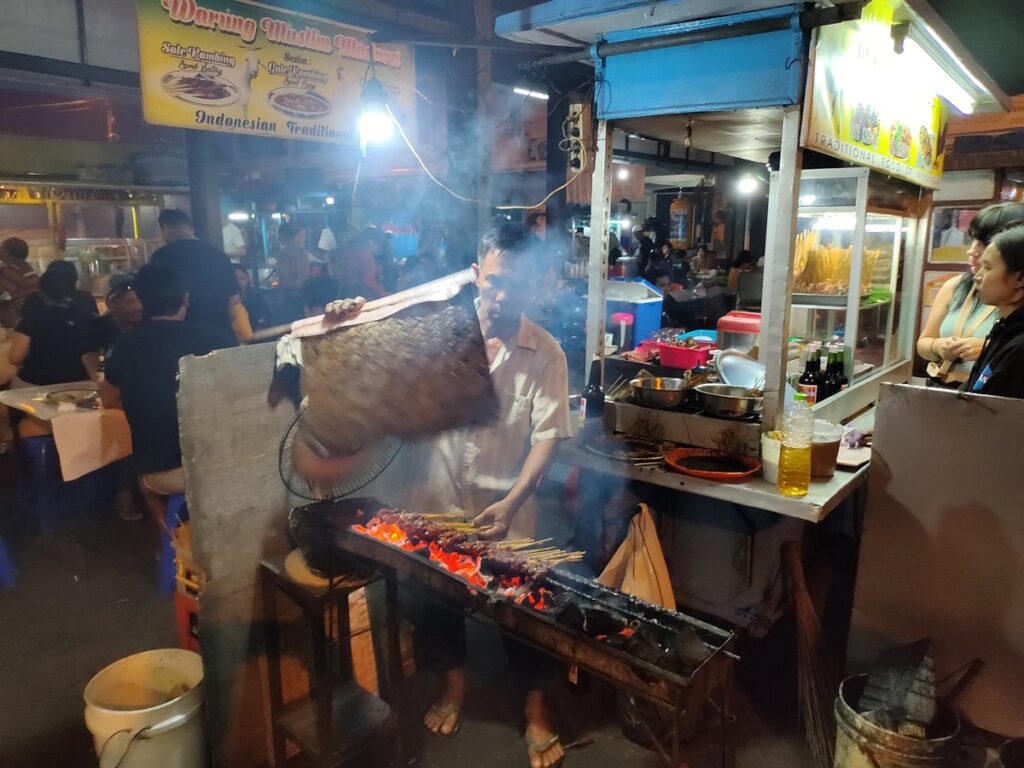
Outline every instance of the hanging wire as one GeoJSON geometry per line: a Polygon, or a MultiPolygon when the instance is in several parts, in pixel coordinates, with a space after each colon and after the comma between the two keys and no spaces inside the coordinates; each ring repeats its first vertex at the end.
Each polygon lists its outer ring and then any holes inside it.
{"type": "MultiPolygon", "coordinates": [[[[404,129],[389,105],[385,105],[386,110],[395,124],[402,139],[427,176],[438,186],[457,199],[469,203],[481,205],[492,205],[488,202],[460,194],[449,187],[436,177],[426,164],[408,137],[404,129]]],[[[580,168],[569,180],[549,193],[540,201],[531,205],[493,205],[496,210],[532,210],[543,206],[556,194],[564,190],[582,174],[587,165],[587,156],[585,144],[582,140],[569,137],[563,123],[563,142],[567,140],[578,143],[580,154],[580,168]]]]}

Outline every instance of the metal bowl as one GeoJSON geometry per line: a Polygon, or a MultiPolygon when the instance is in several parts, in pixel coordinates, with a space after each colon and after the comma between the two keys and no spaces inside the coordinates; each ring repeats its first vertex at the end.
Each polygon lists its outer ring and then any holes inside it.
{"type": "Polygon", "coordinates": [[[684,392],[685,380],[681,378],[670,378],[653,377],[633,379],[631,383],[636,399],[641,405],[652,408],[665,409],[677,408],[682,401],[684,392]]]}
{"type": "Polygon", "coordinates": [[[723,384],[703,384],[696,387],[701,404],[706,412],[714,416],[730,418],[741,418],[760,413],[763,406],[763,397],[749,397],[747,388],[723,384]]]}

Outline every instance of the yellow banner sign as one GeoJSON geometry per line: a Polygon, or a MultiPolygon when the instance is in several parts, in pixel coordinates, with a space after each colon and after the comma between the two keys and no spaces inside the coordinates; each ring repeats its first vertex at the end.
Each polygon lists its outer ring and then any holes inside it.
{"type": "Polygon", "coordinates": [[[892,32],[893,8],[891,0],[875,0],[865,7],[861,20],[818,28],[802,140],[805,147],[863,166],[874,168],[928,188],[938,188],[942,171],[948,103],[935,93],[935,62],[912,40],[901,41],[902,51],[897,54],[892,32]]]}
{"type": "MultiPolygon", "coordinates": [[[[357,143],[362,87],[370,72],[371,48],[362,30],[317,18],[282,11],[257,3],[234,0],[138,0],[140,62],[144,112],[146,122],[183,128],[298,139],[357,143]]],[[[409,135],[414,135],[415,103],[415,65],[410,47],[373,45],[373,72],[383,85],[391,107],[409,135]]]]}

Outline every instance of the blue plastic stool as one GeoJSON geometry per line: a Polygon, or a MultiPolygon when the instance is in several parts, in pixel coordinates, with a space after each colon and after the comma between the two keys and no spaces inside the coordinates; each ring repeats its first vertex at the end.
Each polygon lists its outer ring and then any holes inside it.
{"type": "Polygon", "coordinates": [[[23,438],[19,440],[26,470],[21,495],[27,506],[31,511],[32,521],[45,534],[52,533],[56,528],[60,515],[63,481],[60,470],[59,459],[53,437],[46,435],[23,438]]]}
{"type": "Polygon", "coordinates": [[[10,557],[3,538],[0,538],[0,588],[15,588],[17,572],[10,557]]]}
{"type": "Polygon", "coordinates": [[[168,595],[173,594],[176,588],[176,571],[175,552],[173,547],[171,533],[188,520],[188,513],[184,494],[175,494],[167,497],[166,528],[161,531],[161,543],[157,571],[157,593],[161,595],[168,595]]]}

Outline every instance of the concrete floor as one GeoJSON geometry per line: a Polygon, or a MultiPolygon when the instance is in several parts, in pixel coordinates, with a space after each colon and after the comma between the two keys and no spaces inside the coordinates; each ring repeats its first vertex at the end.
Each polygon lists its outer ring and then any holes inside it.
{"type": "MultiPolygon", "coordinates": [[[[14,590],[0,590],[0,764],[4,768],[92,768],[97,765],[92,743],[83,721],[82,690],[91,676],[108,664],[133,652],[176,644],[172,599],[154,594],[154,540],[148,521],[125,522],[111,515],[89,531],[85,546],[62,534],[23,541],[16,547],[20,581],[14,590]]],[[[472,686],[462,730],[454,740],[427,737],[414,720],[416,763],[424,768],[446,768],[459,762],[498,768],[524,768],[528,765],[521,737],[520,693],[509,685],[500,642],[494,630],[470,621],[470,677],[472,686]]],[[[554,698],[564,743],[589,742],[569,753],[566,766],[654,768],[663,764],[655,754],[623,738],[616,719],[614,691],[597,680],[582,686],[556,685],[554,698]]],[[[810,761],[799,734],[789,725],[769,725],[741,694],[732,705],[737,721],[731,732],[739,768],[810,768],[810,761]]],[[[717,715],[711,714],[696,738],[685,746],[683,757],[688,768],[712,768],[719,764],[717,715]]],[[[422,673],[411,682],[411,707],[416,718],[429,706],[437,681],[422,673]]],[[[0,493],[0,506],[8,510],[11,499],[0,493]]],[[[772,703],[761,703],[761,710],[771,713],[772,703]]]]}

